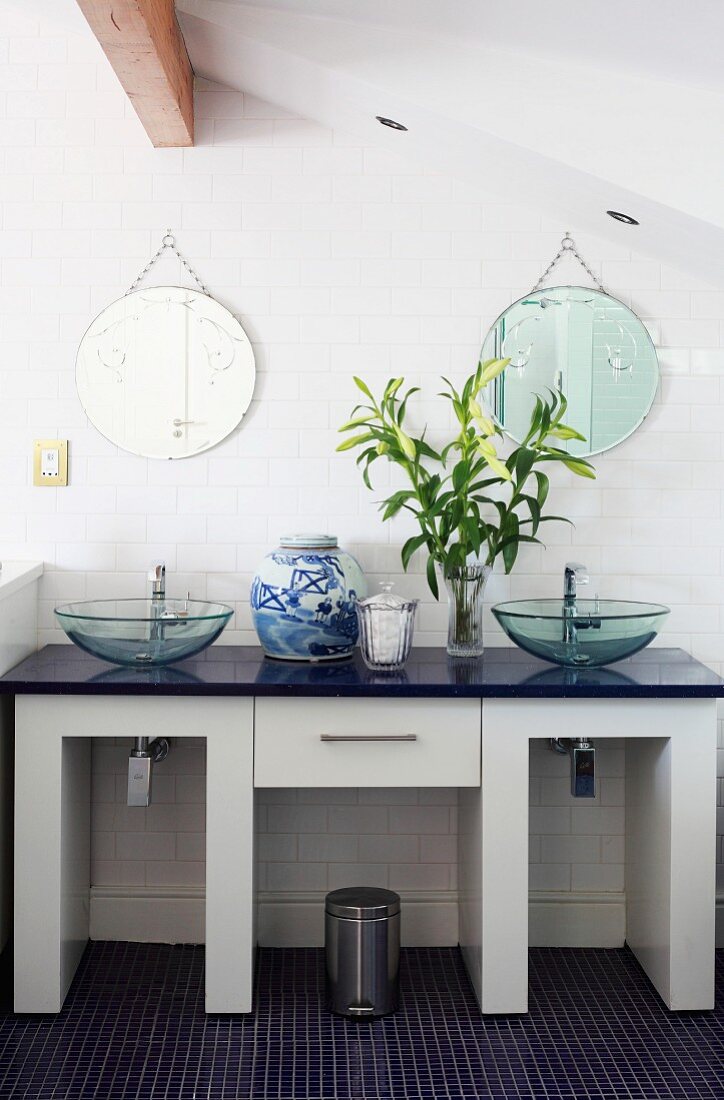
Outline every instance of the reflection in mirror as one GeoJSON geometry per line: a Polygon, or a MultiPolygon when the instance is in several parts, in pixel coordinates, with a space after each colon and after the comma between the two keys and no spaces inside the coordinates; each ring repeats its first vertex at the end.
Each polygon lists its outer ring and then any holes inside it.
{"type": "Polygon", "coordinates": [[[104,436],[124,449],[151,458],[181,458],[202,452],[225,438],[240,422],[252,398],[255,377],[254,356],[248,337],[235,317],[214,298],[189,288],[158,286],[133,292],[114,302],[95,318],[81,341],[76,361],[76,381],[80,400],[91,422],[104,436]]]}
{"type": "Polygon", "coordinates": [[[607,450],[622,441],[640,425],[650,409],[657,390],[659,373],[656,351],[644,324],[627,306],[602,291],[573,286],[564,286],[535,291],[514,303],[497,319],[484,340],[481,359],[510,358],[509,366],[495,381],[491,409],[506,433],[518,443],[526,436],[536,395],[560,388],[570,404],[565,420],[586,437],[586,443],[574,440],[559,444],[574,455],[585,456],[607,450]]]}

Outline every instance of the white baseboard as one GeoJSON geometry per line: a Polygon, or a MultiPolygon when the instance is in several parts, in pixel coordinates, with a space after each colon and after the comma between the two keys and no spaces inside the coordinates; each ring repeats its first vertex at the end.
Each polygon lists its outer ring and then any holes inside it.
{"type": "MultiPolygon", "coordinates": [[[[93,940],[127,940],[139,942],[199,943],[205,942],[203,887],[182,888],[122,887],[95,886],[91,890],[90,934],[93,940]]],[[[530,894],[529,917],[530,946],[621,947],[625,940],[625,899],[623,893],[581,893],[535,892],[530,894]]],[[[323,940],[324,892],[298,893],[284,894],[259,893],[258,938],[261,946],[322,946],[323,940]]],[[[458,918],[457,893],[450,891],[402,892],[403,912],[402,939],[405,946],[448,946],[458,943],[458,918]]],[[[722,896],[717,909],[718,931],[724,947],[724,900],[722,896]]]]}
{"type": "Polygon", "coordinates": [[[624,946],[626,925],[625,908],[625,895],[621,892],[579,892],[573,893],[536,891],[529,894],[529,943],[531,947],[586,947],[615,948],[624,946]]]}
{"type": "MultiPolygon", "coordinates": [[[[258,941],[261,946],[277,947],[296,946],[322,946],[324,942],[324,892],[285,894],[259,893],[258,941]]],[[[402,946],[450,946],[458,943],[458,913],[457,894],[451,891],[401,892],[402,907],[401,938],[402,946]]]]}
{"type": "Polygon", "coordinates": [[[203,943],[205,939],[205,892],[203,887],[171,887],[167,888],[112,886],[92,886],[90,893],[90,939],[95,940],[116,940],[138,942],[181,943],[203,943]]]}

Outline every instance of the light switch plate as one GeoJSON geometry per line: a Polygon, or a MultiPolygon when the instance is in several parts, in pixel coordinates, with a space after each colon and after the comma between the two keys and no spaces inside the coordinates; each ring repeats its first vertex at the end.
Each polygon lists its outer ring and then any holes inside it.
{"type": "Polygon", "coordinates": [[[48,486],[63,487],[68,485],[68,440],[35,440],[34,447],[33,485],[38,486],[48,486]]]}

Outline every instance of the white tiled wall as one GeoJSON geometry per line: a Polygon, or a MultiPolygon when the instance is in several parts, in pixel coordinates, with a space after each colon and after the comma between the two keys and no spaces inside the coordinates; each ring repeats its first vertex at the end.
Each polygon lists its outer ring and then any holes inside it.
{"type": "MultiPolygon", "coordinates": [[[[64,37],[28,18],[2,12],[0,27],[0,552],[46,560],[41,601],[42,641],[59,641],[51,611],[58,600],[143,592],[148,560],[166,558],[171,593],[222,599],[237,609],[226,642],[253,642],[247,595],[255,566],[283,529],[332,529],[358,556],[373,580],[400,573],[398,548],[408,531],[404,522],[383,526],[348,454],[335,457],[336,429],[354,402],[353,372],[378,381],[400,373],[426,387],[414,417],[441,430],[446,416],[434,395],[441,372],[460,379],[474,366],[482,336],[499,311],[533,285],[568,228],[517,207],[434,172],[424,175],[404,160],[239,94],[201,87],[197,95],[198,145],[190,150],[152,150],[93,40],[64,37]],[[115,449],[87,424],[74,391],[74,357],[78,341],[95,312],[125,291],[169,227],[214,294],[240,316],[255,346],[259,374],[255,400],[241,430],[208,454],[178,463],[150,462],[115,449]],[[71,487],[56,491],[31,488],[31,442],[56,435],[71,439],[71,487]]],[[[576,233],[577,244],[609,289],[646,319],[660,352],[663,381],[655,408],[640,433],[599,460],[596,484],[558,476],[554,507],[577,521],[575,528],[549,526],[549,547],[523,551],[513,577],[493,576],[489,598],[558,594],[563,563],[571,556],[588,563],[600,595],[662,600],[673,607],[663,642],[683,646],[718,669],[724,668],[723,497],[724,294],[625,249],[576,233]]],[[[261,838],[266,889],[315,889],[342,882],[364,863],[366,877],[421,889],[453,889],[454,792],[313,792],[266,794],[261,838]]],[[[95,752],[94,876],[98,884],[196,885],[202,881],[202,747],[178,747],[157,773],[155,804],[147,811],[129,811],[122,805],[125,747],[105,747],[95,752]]],[[[621,886],[622,752],[609,746],[600,749],[601,793],[595,805],[572,805],[565,787],[566,762],[537,747],[533,753],[532,885],[541,890],[619,890],[621,886]]],[[[417,644],[441,644],[446,616],[415,570],[397,588],[422,598],[417,644]]],[[[179,280],[178,267],[166,261],[158,277],[179,280]]],[[[560,274],[577,281],[580,271],[570,266],[560,274]]],[[[489,617],[489,641],[501,641],[489,617]]]]}

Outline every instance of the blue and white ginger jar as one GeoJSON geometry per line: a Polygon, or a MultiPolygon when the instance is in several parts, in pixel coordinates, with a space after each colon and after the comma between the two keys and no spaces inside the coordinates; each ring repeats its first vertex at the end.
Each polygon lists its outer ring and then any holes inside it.
{"type": "Polygon", "coordinates": [[[254,625],[265,653],[269,656],[288,660],[311,661],[338,659],[352,654],[359,633],[354,601],[366,595],[367,587],[363,572],[355,558],[339,547],[335,535],[300,534],[281,537],[279,547],[266,556],[252,581],[251,606],[254,625]]]}

